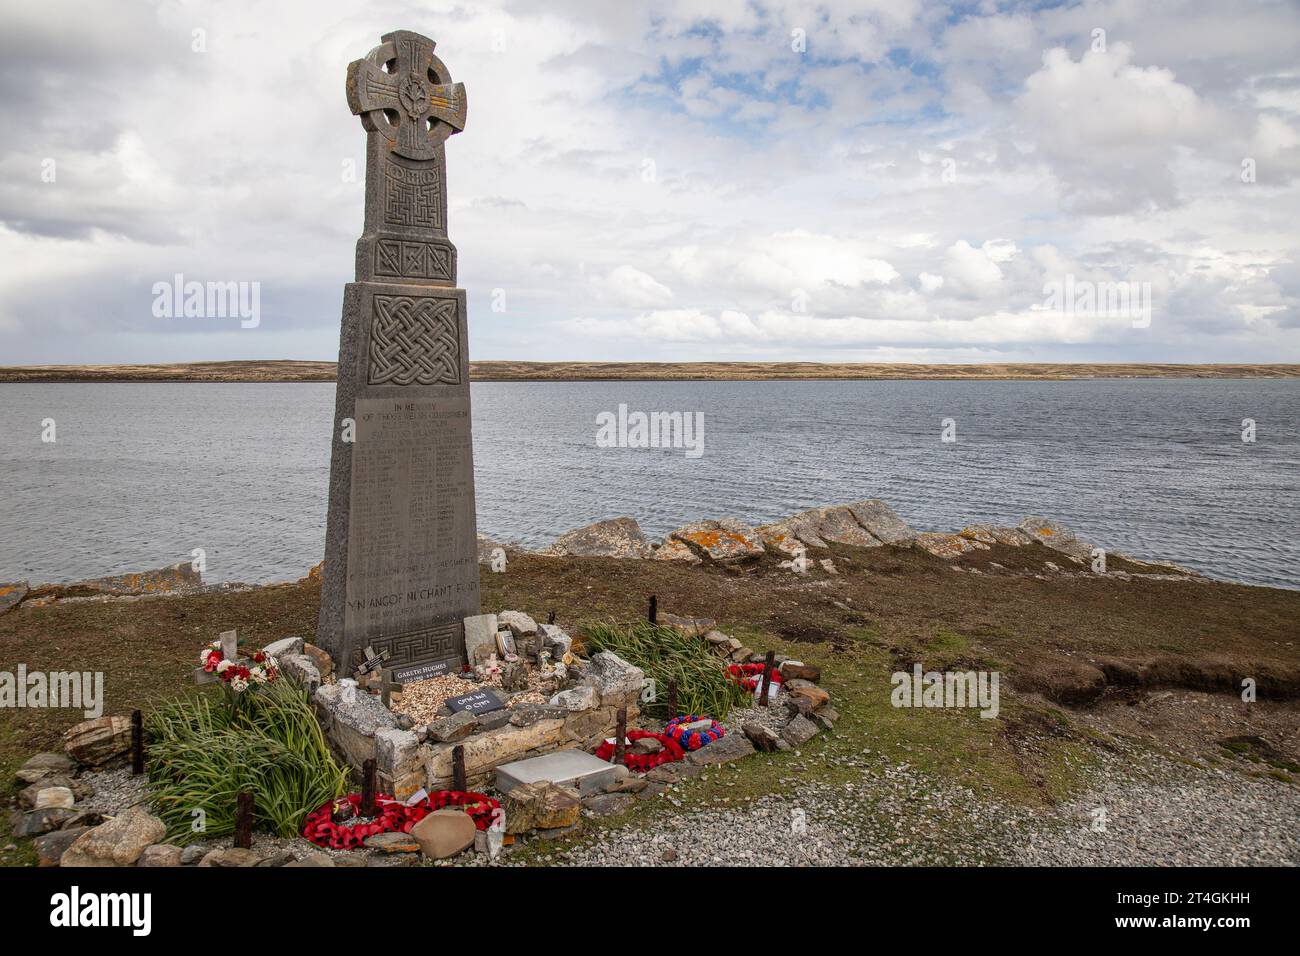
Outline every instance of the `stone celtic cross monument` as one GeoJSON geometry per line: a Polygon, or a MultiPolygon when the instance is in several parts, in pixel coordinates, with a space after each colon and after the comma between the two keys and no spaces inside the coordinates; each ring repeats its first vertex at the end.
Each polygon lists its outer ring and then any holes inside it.
{"type": "Polygon", "coordinates": [[[356,249],[356,280],[345,287],[339,359],[323,589],[317,641],[336,658],[345,676],[364,661],[367,647],[382,656],[398,682],[459,670],[464,660],[463,618],[480,611],[472,455],[465,291],[456,288],[456,250],[448,239],[444,140],[465,127],[466,93],[434,53],[434,41],[411,31],[396,31],[347,70],[347,104],[368,132],[364,230],[356,249]]]}

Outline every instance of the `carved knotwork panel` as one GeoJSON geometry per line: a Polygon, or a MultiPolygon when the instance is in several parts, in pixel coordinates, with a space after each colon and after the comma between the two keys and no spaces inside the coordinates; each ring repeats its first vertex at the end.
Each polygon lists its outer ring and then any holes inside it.
{"type": "Polygon", "coordinates": [[[374,295],[369,351],[368,384],[373,385],[461,385],[461,348],[457,299],[395,295],[374,295]]]}

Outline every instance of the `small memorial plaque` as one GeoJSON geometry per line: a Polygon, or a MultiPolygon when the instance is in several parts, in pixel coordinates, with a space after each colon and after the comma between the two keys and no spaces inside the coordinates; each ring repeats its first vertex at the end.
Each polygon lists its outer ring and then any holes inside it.
{"type": "Polygon", "coordinates": [[[443,660],[404,668],[393,668],[392,673],[393,683],[404,685],[448,674],[452,661],[443,660]]]}
{"type": "Polygon", "coordinates": [[[489,690],[481,690],[462,696],[446,700],[446,706],[454,712],[467,711],[474,714],[485,713],[504,708],[503,702],[493,693],[489,690]]]}

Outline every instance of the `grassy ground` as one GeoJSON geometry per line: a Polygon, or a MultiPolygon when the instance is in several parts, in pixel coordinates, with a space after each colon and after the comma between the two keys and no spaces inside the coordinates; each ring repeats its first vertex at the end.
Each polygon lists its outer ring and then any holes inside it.
{"type": "MultiPolygon", "coordinates": [[[[631,620],[642,616],[652,593],[663,611],[717,618],[720,628],[755,649],[773,649],[823,666],[823,681],[844,719],[803,752],[744,762],[743,773],[719,772],[687,783],[683,791],[694,801],[741,801],[780,791],[792,775],[832,784],[849,778],[848,758],[865,750],[936,776],[973,781],[991,796],[1026,805],[1051,805],[1070,793],[1111,730],[1160,746],[1160,736],[1180,734],[1179,751],[1196,753],[1196,721],[1139,725],[1130,699],[1165,688],[1191,689],[1241,707],[1234,692],[1241,675],[1256,676],[1261,692],[1244,731],[1269,737],[1283,764],[1300,760],[1294,730],[1300,686],[1300,651],[1294,640],[1300,592],[1212,583],[1033,574],[1061,556],[1036,546],[980,552],[962,563],[983,573],[956,573],[951,565],[915,550],[834,548],[831,554],[840,573],[794,576],[769,558],[740,570],[694,567],[668,562],[516,556],[504,574],[482,573],[484,609],[520,608],[543,620],[549,610],[571,631],[595,617],[631,620]],[[917,660],[928,669],[992,669],[1002,673],[1002,711],[998,720],[982,720],[975,711],[893,709],[889,702],[890,675],[917,660]]],[[[125,713],[193,689],[192,674],[199,646],[231,627],[252,645],[315,630],[320,585],[309,582],[244,591],[136,600],[61,602],[45,607],[21,607],[0,618],[0,669],[104,671],[107,713],[125,713]]],[[[0,715],[0,780],[7,786],[17,765],[35,751],[59,748],[61,732],[82,718],[68,710],[1,710],[0,715]]],[[[1206,734],[1244,724],[1227,712],[1206,734]]],[[[26,846],[0,856],[10,864],[31,859],[26,846]]],[[[0,819],[0,847],[9,842],[6,823],[0,819]]],[[[629,817],[657,812],[642,803],[629,817]]],[[[1224,751],[1208,737],[1202,750],[1224,751]]]]}

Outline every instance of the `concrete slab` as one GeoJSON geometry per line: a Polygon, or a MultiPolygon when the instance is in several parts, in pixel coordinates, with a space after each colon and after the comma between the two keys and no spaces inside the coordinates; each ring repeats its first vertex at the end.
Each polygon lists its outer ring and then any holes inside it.
{"type": "Polygon", "coordinates": [[[521,784],[545,781],[576,788],[583,795],[597,791],[613,782],[617,773],[617,766],[599,759],[593,755],[580,750],[566,750],[504,764],[496,768],[496,788],[504,794],[521,784]]]}

